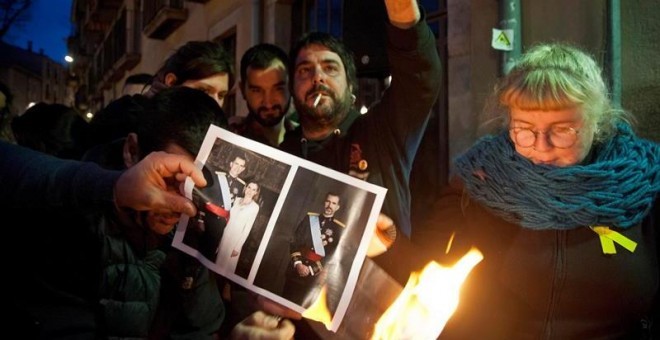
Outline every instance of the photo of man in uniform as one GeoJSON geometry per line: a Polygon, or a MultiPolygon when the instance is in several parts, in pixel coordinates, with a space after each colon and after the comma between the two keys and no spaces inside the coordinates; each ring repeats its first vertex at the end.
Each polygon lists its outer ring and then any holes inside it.
{"type": "Polygon", "coordinates": [[[337,193],[327,192],[322,213],[314,212],[308,212],[298,225],[293,235],[293,239],[290,245],[290,265],[286,273],[286,280],[282,296],[287,299],[303,306],[308,307],[316,298],[318,291],[325,282],[326,275],[336,264],[332,262],[332,256],[346,227],[344,223],[335,218],[335,213],[341,208],[341,198],[337,193]]]}
{"type": "Polygon", "coordinates": [[[231,203],[227,208],[229,211],[234,202],[236,197],[242,193],[245,186],[245,181],[238,176],[245,171],[247,164],[246,157],[243,155],[236,155],[233,160],[229,164],[229,172],[216,172],[222,189],[227,191],[222,193],[229,196],[222,196],[224,197],[229,197],[231,203]]]}
{"type": "Polygon", "coordinates": [[[213,171],[206,166],[202,170],[207,181],[207,187],[193,189],[193,201],[199,209],[197,215],[192,218],[185,236],[183,242],[196,249],[209,261],[214,262],[217,256],[217,249],[229,217],[229,212],[237,195],[243,192],[245,181],[238,176],[246,170],[247,162],[245,156],[240,154],[235,156],[229,164],[229,170],[225,172],[221,171],[213,171]]]}

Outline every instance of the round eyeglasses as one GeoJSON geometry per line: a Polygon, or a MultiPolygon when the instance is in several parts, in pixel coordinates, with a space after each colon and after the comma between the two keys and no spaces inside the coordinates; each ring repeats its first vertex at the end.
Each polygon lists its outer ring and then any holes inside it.
{"type": "Polygon", "coordinates": [[[538,134],[544,134],[551,145],[557,148],[568,148],[572,146],[576,143],[579,130],[568,127],[554,127],[546,131],[536,131],[526,128],[517,127],[509,129],[514,141],[518,146],[526,148],[534,146],[538,134]]]}

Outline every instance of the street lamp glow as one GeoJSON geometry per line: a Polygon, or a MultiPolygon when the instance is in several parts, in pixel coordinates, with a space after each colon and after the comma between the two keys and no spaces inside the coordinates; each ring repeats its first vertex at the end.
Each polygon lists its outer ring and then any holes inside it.
{"type": "Polygon", "coordinates": [[[66,62],[71,63],[74,61],[73,57],[72,57],[68,55],[66,55],[65,58],[64,58],[66,62]]]}

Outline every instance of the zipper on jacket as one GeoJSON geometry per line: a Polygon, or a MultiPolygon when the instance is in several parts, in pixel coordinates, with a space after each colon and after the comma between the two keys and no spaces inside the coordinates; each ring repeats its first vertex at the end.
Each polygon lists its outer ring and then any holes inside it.
{"type": "Polygon", "coordinates": [[[546,317],[543,334],[543,339],[554,339],[554,323],[556,320],[556,311],[559,300],[564,287],[566,275],[566,254],[567,230],[554,230],[555,238],[554,261],[554,267],[549,295],[547,312],[546,317]]]}

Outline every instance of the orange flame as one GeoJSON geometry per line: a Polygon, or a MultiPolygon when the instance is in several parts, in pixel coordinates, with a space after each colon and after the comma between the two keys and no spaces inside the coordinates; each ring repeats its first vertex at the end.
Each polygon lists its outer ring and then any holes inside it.
{"type": "Polygon", "coordinates": [[[323,323],[325,325],[326,329],[330,329],[332,320],[331,319],[331,315],[327,307],[327,289],[324,284],[317,298],[311,306],[305,310],[302,314],[303,317],[323,323]]]}
{"type": "Polygon", "coordinates": [[[482,253],[474,247],[452,267],[444,267],[433,261],[427,264],[421,273],[412,272],[409,280],[402,292],[376,323],[372,340],[397,339],[437,339],[445,325],[458,306],[460,287],[474,266],[483,259],[482,253]]]}

